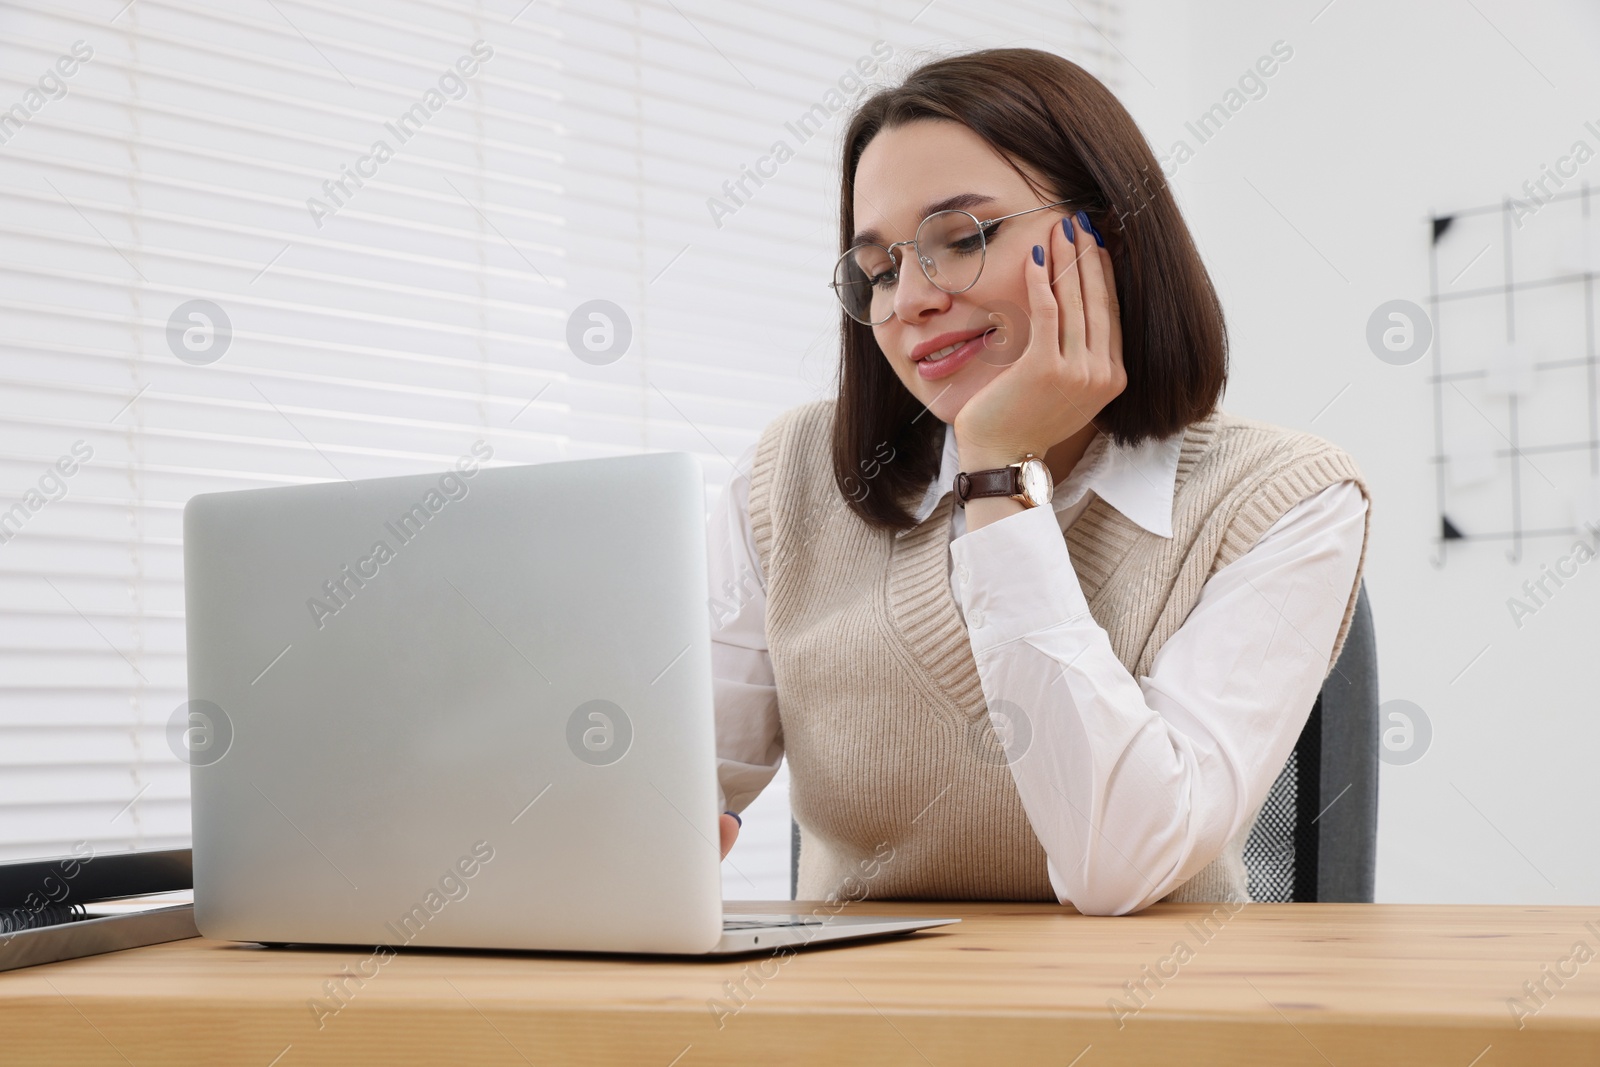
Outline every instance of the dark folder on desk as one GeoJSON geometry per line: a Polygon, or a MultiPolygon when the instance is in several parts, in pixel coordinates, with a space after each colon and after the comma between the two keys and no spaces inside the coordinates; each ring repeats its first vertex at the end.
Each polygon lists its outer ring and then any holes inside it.
{"type": "Polygon", "coordinates": [[[193,920],[191,850],[175,849],[96,854],[92,851],[63,857],[0,863],[0,971],[198,936],[193,920]]]}

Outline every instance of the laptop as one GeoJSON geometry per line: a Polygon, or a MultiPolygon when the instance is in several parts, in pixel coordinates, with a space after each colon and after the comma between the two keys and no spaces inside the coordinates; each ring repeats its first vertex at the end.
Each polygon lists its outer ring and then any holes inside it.
{"type": "Polygon", "coordinates": [[[204,937],[271,944],[312,944],[691,955],[717,955],[900,934],[960,920],[851,916],[834,904],[803,913],[723,918],[702,470],[692,454],[662,453],[488,468],[469,455],[442,473],[199,494],[183,512],[189,701],[173,713],[168,740],[191,768],[194,923],[204,937]]]}

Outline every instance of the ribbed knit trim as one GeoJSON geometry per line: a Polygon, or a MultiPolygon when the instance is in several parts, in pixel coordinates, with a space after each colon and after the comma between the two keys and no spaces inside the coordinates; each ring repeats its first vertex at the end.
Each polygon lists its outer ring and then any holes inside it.
{"type": "Polygon", "coordinates": [[[954,492],[947,493],[924,522],[896,537],[889,568],[888,601],[891,619],[909,651],[933,682],[931,693],[962,721],[983,717],[988,711],[973,662],[969,636],[949,583],[949,553],[954,492]]]}
{"type": "MultiPolygon", "coordinates": [[[[1150,535],[1096,494],[1067,532],[1069,552],[1086,599],[1092,601],[1119,564],[1126,559],[1129,548],[1136,540],[1150,535]]],[[[1180,495],[1200,458],[1210,446],[1215,437],[1219,415],[1216,411],[1187,427],[1180,448],[1174,483],[1174,500],[1180,495]]]]}

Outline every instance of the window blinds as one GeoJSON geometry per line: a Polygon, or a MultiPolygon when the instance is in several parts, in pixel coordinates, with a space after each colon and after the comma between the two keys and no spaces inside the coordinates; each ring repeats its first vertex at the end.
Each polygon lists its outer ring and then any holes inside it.
{"type": "MultiPolygon", "coordinates": [[[[1061,51],[1115,85],[1112,13],[1103,5],[863,3],[545,2],[446,3],[427,0],[16,0],[0,9],[0,636],[0,858],[134,847],[188,844],[187,771],[167,745],[167,721],[185,700],[180,510],[198,492],[441,470],[482,440],[502,464],[674,449],[700,456],[714,501],[742,452],[777,412],[831,390],[839,318],[824,281],[835,250],[836,144],[848,100],[921,55],[1020,43],[1061,51]]],[[[746,841],[735,895],[787,895],[787,787],[781,776],[761,799],[771,840],[746,841]]]]}

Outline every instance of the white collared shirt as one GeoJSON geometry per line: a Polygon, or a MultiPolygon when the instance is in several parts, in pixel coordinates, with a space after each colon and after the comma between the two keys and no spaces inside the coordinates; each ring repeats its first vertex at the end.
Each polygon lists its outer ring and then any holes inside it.
{"type": "MultiPolygon", "coordinates": [[[[1246,553],[1208,578],[1191,613],[1157,652],[1148,675],[1135,679],[1117,658],[1107,636],[1089,612],[1063,536],[1095,494],[1147,531],[1169,538],[1181,432],[1125,450],[1099,434],[1053,494],[1051,507],[1030,508],[966,534],[963,508],[953,508],[949,569],[954,598],[967,627],[983,694],[991,708],[1019,705],[1033,709],[1026,751],[1012,752],[1009,724],[995,721],[1029,822],[1047,855],[1050,881],[1058,899],[1088,914],[1127,914],[1159,900],[1211,862],[1261,804],[1291,753],[1320,689],[1361,557],[1367,502],[1354,481],[1337,482],[1291,507],[1246,553]]],[[[712,638],[720,807],[741,811],[774,777],[783,758],[777,696],[765,638],[765,583],[747,514],[752,445],[713,512],[708,533],[710,589],[721,620],[712,638]]],[[[920,523],[951,488],[960,463],[953,428],[947,423],[941,469],[915,512],[920,523]]]]}

